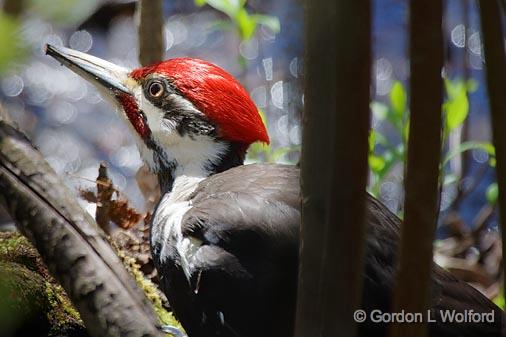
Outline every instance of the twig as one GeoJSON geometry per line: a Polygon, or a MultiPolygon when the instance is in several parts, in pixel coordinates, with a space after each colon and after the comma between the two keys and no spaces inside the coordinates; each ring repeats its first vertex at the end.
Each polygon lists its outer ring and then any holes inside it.
{"type": "Polygon", "coordinates": [[[110,219],[110,210],[112,198],[115,191],[116,190],[112,187],[112,183],[108,176],[106,164],[101,163],[99,169],[99,174],[96,180],[97,184],[97,205],[96,210],[95,219],[97,223],[107,234],[111,234],[110,219]]]}
{"type": "Polygon", "coordinates": [[[140,0],[138,4],[139,18],[139,60],[142,65],[147,65],[162,61],[164,51],[163,30],[163,15],[162,0],[140,0]]]}

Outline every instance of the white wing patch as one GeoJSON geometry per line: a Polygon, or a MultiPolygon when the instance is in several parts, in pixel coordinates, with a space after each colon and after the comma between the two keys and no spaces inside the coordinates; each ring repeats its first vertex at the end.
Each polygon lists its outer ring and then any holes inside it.
{"type": "Polygon", "coordinates": [[[189,282],[191,278],[191,271],[194,265],[194,258],[196,253],[202,244],[202,241],[192,236],[183,236],[181,227],[183,217],[192,207],[191,202],[186,199],[196,187],[203,178],[187,177],[183,176],[176,179],[174,183],[174,188],[172,192],[165,194],[161,200],[153,219],[152,226],[152,234],[151,238],[152,242],[162,242],[160,254],[160,260],[163,264],[169,258],[174,258],[175,251],[179,256],[181,266],[189,282]]]}
{"type": "Polygon", "coordinates": [[[191,271],[193,268],[194,258],[196,253],[203,243],[204,242],[194,237],[188,236],[183,238],[177,245],[177,250],[181,258],[181,265],[187,279],[189,282],[191,279],[191,271]]]}

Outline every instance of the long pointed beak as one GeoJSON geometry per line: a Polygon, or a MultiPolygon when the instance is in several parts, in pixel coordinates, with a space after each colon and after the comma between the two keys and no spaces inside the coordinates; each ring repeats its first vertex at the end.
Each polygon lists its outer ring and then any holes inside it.
{"type": "Polygon", "coordinates": [[[47,44],[45,47],[46,54],[49,55],[79,75],[100,87],[104,88],[111,94],[115,96],[123,94],[131,95],[130,90],[123,84],[128,78],[129,70],[122,67],[101,59],[84,53],[67,48],[61,47],[57,47],[47,44]]]}

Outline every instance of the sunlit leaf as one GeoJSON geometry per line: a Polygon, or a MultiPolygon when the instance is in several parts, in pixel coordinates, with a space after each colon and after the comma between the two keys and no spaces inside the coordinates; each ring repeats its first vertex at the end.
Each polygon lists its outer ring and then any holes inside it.
{"type": "Polygon", "coordinates": [[[253,20],[258,24],[262,25],[268,28],[274,33],[279,33],[281,28],[279,19],[277,17],[273,16],[264,15],[258,14],[254,14],[256,15],[252,15],[253,20]]]}
{"type": "Polygon", "coordinates": [[[444,83],[446,91],[446,92],[449,98],[452,98],[458,95],[459,91],[461,90],[462,84],[461,82],[456,82],[458,81],[453,82],[450,80],[445,78],[444,83]]]}
{"type": "Polygon", "coordinates": [[[382,157],[372,154],[368,157],[369,166],[374,172],[378,172],[382,170],[385,166],[385,161],[382,157]]]}
{"type": "Polygon", "coordinates": [[[469,110],[469,103],[466,90],[464,86],[461,86],[460,92],[455,92],[453,97],[450,97],[449,101],[446,102],[444,106],[446,113],[446,124],[449,132],[460,126],[464,122],[467,117],[469,110]]]}
{"type": "Polygon", "coordinates": [[[397,115],[403,115],[406,110],[407,104],[407,95],[405,90],[401,82],[397,81],[393,84],[390,94],[390,99],[392,107],[394,111],[397,115]]]}
{"type": "Polygon", "coordinates": [[[268,126],[268,120],[266,115],[264,111],[265,110],[259,109],[258,112],[265,127],[267,128],[268,126]]]}
{"type": "Polygon", "coordinates": [[[506,307],[506,303],[504,295],[498,295],[497,297],[493,299],[493,302],[499,307],[504,310],[506,307]]]}
{"type": "Polygon", "coordinates": [[[281,147],[269,153],[268,158],[268,162],[278,162],[282,157],[291,153],[294,152],[300,151],[300,146],[296,145],[298,146],[291,146],[281,147]]]}
{"type": "Polygon", "coordinates": [[[490,204],[494,204],[497,202],[498,196],[498,187],[497,183],[493,183],[489,185],[486,191],[486,196],[487,200],[490,204]]]}
{"type": "Polygon", "coordinates": [[[410,121],[407,121],[404,125],[402,132],[402,137],[403,141],[407,143],[409,136],[410,125],[410,121]]]}
{"type": "Polygon", "coordinates": [[[0,74],[4,74],[15,66],[21,63],[27,57],[28,51],[27,46],[24,45],[22,37],[20,35],[20,23],[18,20],[11,17],[0,12],[0,74]]]}
{"type": "Polygon", "coordinates": [[[469,93],[473,93],[477,91],[479,85],[478,81],[477,81],[473,79],[469,79],[466,84],[467,90],[469,93]]]}
{"type": "Polygon", "coordinates": [[[384,104],[377,102],[372,102],[370,106],[370,107],[375,118],[380,121],[385,120],[388,114],[388,107],[384,104]]]}
{"type": "Polygon", "coordinates": [[[479,150],[487,152],[491,157],[495,156],[495,150],[492,144],[488,142],[465,142],[460,144],[454,149],[448,152],[444,158],[442,163],[443,167],[447,164],[454,158],[462,153],[466,151],[473,150],[479,150]]]}
{"type": "Polygon", "coordinates": [[[372,129],[369,135],[369,140],[368,138],[369,144],[369,151],[372,152],[373,152],[375,147],[376,141],[376,131],[373,129],[372,129]]]}
{"type": "Polygon", "coordinates": [[[201,7],[205,5],[206,4],[206,0],[194,0],[194,2],[197,6],[201,7]]]}
{"type": "Polygon", "coordinates": [[[215,9],[224,13],[234,20],[242,6],[240,2],[236,0],[204,0],[207,4],[215,9]]]}
{"type": "Polygon", "coordinates": [[[235,18],[236,20],[237,25],[238,25],[241,37],[244,40],[249,40],[254,35],[257,25],[256,21],[249,15],[245,9],[241,9],[237,14],[235,18]]]}
{"type": "Polygon", "coordinates": [[[446,174],[443,179],[443,185],[446,186],[456,183],[458,180],[458,176],[454,174],[446,174]]]}

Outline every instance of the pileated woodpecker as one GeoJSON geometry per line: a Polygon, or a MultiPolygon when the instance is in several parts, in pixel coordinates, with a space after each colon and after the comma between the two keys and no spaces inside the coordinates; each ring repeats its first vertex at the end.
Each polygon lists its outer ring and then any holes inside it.
{"type": "MultiPolygon", "coordinates": [[[[136,140],[142,158],[157,175],[162,192],[162,198],[154,213],[151,226],[151,248],[156,267],[160,275],[160,285],[175,313],[190,337],[222,336],[227,337],[292,337],[297,283],[300,211],[299,192],[299,169],[293,166],[261,164],[243,165],[246,152],[250,144],[257,141],[268,143],[269,139],[256,107],[243,87],[229,74],[217,66],[198,59],[177,58],[131,71],[84,53],[47,45],[46,53],[93,83],[119,106],[119,113],[126,121],[136,140]]],[[[436,322],[429,323],[431,337],[499,336],[504,312],[474,289],[434,264],[431,293],[431,316],[436,322]],[[467,310],[491,315],[493,319],[461,323],[442,318],[442,311],[463,313],[467,310]]],[[[366,312],[379,311],[389,313],[398,244],[400,220],[378,201],[368,195],[367,210],[367,252],[365,260],[363,301],[362,307],[366,312]]],[[[386,336],[387,324],[368,321],[358,326],[360,336],[386,336]]]]}

